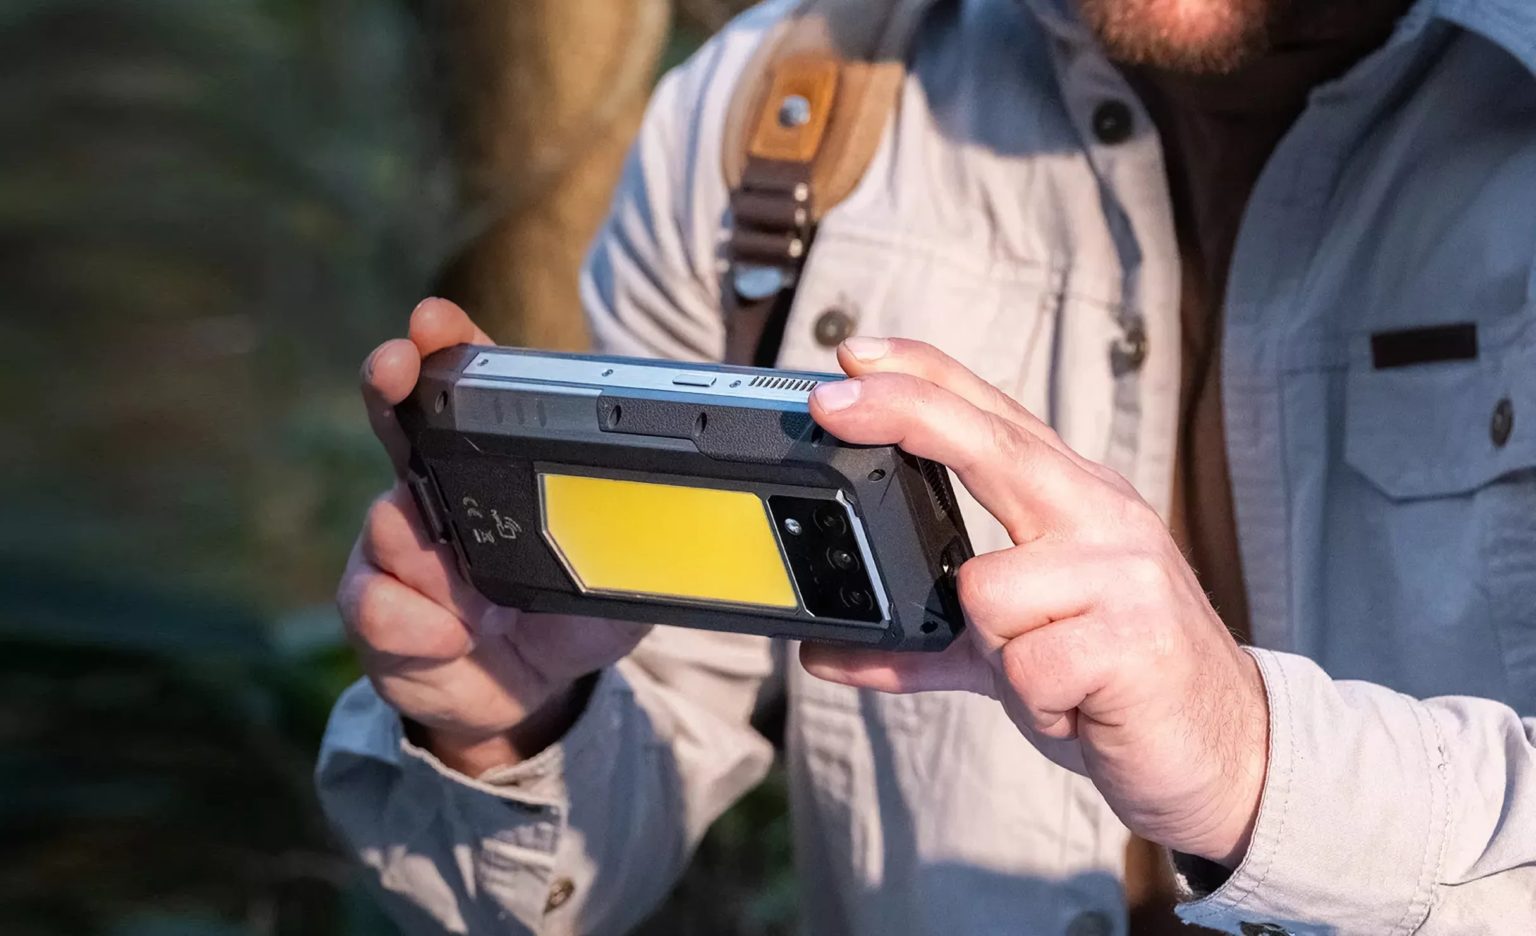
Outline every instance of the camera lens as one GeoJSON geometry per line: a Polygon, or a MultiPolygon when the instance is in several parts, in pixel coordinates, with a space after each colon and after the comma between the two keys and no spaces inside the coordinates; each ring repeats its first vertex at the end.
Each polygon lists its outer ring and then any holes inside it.
{"type": "Polygon", "coordinates": [[[840,508],[829,504],[817,508],[814,515],[817,526],[824,531],[834,534],[846,533],[847,527],[846,521],[840,508]]]}
{"type": "Polygon", "coordinates": [[[841,571],[851,571],[858,568],[859,562],[856,556],[848,550],[838,547],[832,547],[827,550],[827,561],[835,568],[841,571]]]}
{"type": "Polygon", "coordinates": [[[869,592],[859,588],[844,587],[840,590],[839,595],[842,602],[848,609],[867,611],[873,608],[874,602],[869,592]]]}

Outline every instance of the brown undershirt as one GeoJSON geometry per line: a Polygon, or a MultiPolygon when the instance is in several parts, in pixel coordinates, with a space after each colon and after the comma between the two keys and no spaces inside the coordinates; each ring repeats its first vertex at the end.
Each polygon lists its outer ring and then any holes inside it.
{"type": "MultiPolygon", "coordinates": [[[[1180,76],[1143,67],[1125,67],[1125,72],[1147,107],[1162,140],[1181,262],[1182,373],[1179,432],[1171,517],[1173,533],[1228,627],[1244,641],[1249,633],[1249,614],[1238,546],[1223,422],[1220,371],[1222,316],[1229,267],[1244,207],[1269,155],[1302,111],[1311,89],[1338,76],[1386,39],[1395,20],[1409,4],[1403,0],[1371,0],[1355,4],[1339,4],[1313,17],[1304,32],[1277,41],[1272,52],[1232,74],[1213,77],[1180,76]]],[[[1127,890],[1132,936],[1196,932],[1180,925],[1172,913],[1173,886],[1161,849],[1134,839],[1127,851],[1127,890]]]]}

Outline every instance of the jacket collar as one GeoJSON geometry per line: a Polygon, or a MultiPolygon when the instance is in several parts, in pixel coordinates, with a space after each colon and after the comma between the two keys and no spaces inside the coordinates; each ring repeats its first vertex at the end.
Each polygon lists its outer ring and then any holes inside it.
{"type": "Polygon", "coordinates": [[[1434,8],[1429,16],[1451,22],[1492,41],[1518,59],[1527,69],[1536,75],[1536,4],[1526,0],[1420,0],[1409,15],[1416,13],[1420,7],[1429,6],[1434,8]]]}

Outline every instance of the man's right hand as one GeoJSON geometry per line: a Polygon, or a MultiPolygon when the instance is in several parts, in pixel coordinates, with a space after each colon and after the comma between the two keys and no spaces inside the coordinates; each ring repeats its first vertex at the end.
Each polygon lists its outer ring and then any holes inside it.
{"type": "MultiPolygon", "coordinates": [[[[563,736],[586,702],[577,688],[580,678],[625,657],[649,629],[644,625],[564,616],[525,614],[489,603],[460,576],[451,548],[434,542],[426,533],[407,489],[397,481],[370,509],[339,586],[337,599],[346,628],[379,695],[412,724],[412,737],[449,766],[471,776],[528,758],[563,736]]],[[[364,363],[361,390],[372,426],[402,477],[408,460],[408,444],[395,419],[393,407],[409,395],[419,376],[422,357],[455,344],[493,344],[459,307],[445,300],[427,299],[412,312],[408,337],[381,344],[364,363]]]]}

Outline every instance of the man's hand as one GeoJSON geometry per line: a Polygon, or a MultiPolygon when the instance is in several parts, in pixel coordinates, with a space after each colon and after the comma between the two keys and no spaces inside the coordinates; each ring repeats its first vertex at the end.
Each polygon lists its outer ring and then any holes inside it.
{"type": "Polygon", "coordinates": [[[1257,665],[1225,629],[1161,520],[1122,477],[1074,453],[1049,428],[997,389],[929,346],[908,341],[854,338],[839,349],[840,361],[852,379],[819,387],[812,396],[812,414],[829,433],[850,443],[898,445],[910,453],[944,463],[1009,533],[1014,547],[970,560],[958,572],[958,589],[970,625],[967,636],[941,655],[906,655],[805,645],[801,657],[809,672],[830,680],[887,691],[964,689],[997,697],[1023,734],[1053,760],[1090,778],[1131,831],[1172,848],[1233,867],[1245,853],[1262,790],[1267,758],[1267,702],[1257,665]]]}
{"type": "MultiPolygon", "coordinates": [[[[532,755],[563,735],[584,703],[574,687],[580,678],[625,656],[649,629],[640,625],[557,616],[524,614],[489,603],[460,577],[451,549],[428,538],[404,484],[398,483],[372,505],[339,587],[337,599],[348,632],[379,695],[416,726],[419,741],[451,767],[472,776],[532,755]]],[[[412,312],[408,339],[394,339],[378,347],[363,364],[362,391],[372,427],[394,462],[397,476],[404,473],[410,451],[392,410],[415,387],[424,355],[460,343],[493,344],[459,307],[444,300],[428,299],[412,312]]]]}

